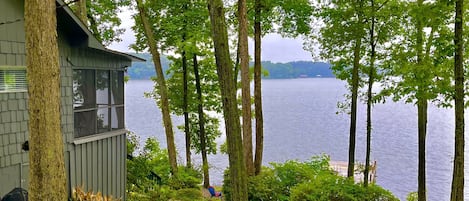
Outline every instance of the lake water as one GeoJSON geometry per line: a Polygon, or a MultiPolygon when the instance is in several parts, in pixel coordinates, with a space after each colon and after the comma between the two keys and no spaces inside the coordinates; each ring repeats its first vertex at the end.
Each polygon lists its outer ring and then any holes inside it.
{"type": "MultiPolygon", "coordinates": [[[[325,153],[331,156],[331,160],[338,161],[348,161],[349,117],[344,114],[337,114],[337,102],[343,100],[343,95],[346,91],[344,82],[331,78],[311,79],[263,80],[263,94],[265,135],[264,150],[264,164],[271,162],[281,162],[291,159],[306,160],[315,155],[325,153]]],[[[372,159],[377,161],[377,183],[392,192],[403,201],[408,193],[417,190],[417,167],[418,163],[417,124],[416,107],[408,104],[389,102],[376,105],[373,110],[372,159]]],[[[452,171],[452,161],[454,149],[454,112],[450,109],[441,109],[430,105],[428,114],[427,153],[427,186],[429,201],[442,201],[449,200],[451,187],[452,171]]],[[[128,129],[139,134],[142,141],[149,137],[156,137],[160,142],[162,147],[166,147],[165,139],[160,110],[156,107],[154,100],[143,97],[143,93],[151,90],[153,86],[152,81],[132,80],[126,84],[126,125],[128,129]]],[[[365,161],[366,131],[366,107],[362,103],[358,109],[356,161],[365,161]]],[[[211,184],[220,185],[223,179],[222,174],[228,163],[227,155],[218,154],[209,156],[211,184]]],[[[179,162],[184,164],[184,134],[176,128],[176,142],[179,154],[179,162]]],[[[184,124],[181,117],[173,116],[173,126],[184,124]]],[[[200,156],[193,156],[196,164],[200,164],[200,156]]],[[[465,199],[469,198],[469,190],[466,190],[465,199]]],[[[220,144],[224,142],[224,137],[217,140],[220,144]]],[[[467,136],[468,125],[466,128],[466,141],[469,140],[467,136]]],[[[466,109],[466,119],[469,119],[468,111],[466,109]]]]}

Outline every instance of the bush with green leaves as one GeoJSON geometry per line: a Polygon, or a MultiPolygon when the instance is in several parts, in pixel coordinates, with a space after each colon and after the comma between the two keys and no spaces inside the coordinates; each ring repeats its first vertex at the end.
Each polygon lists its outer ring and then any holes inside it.
{"type": "Polygon", "coordinates": [[[202,181],[201,171],[184,167],[179,167],[178,174],[174,176],[171,175],[171,169],[169,163],[167,151],[160,148],[159,142],[153,138],[148,138],[145,143],[143,149],[139,150],[138,137],[132,133],[128,134],[127,148],[129,155],[127,161],[127,198],[131,201],[152,201],[182,200],[203,200],[200,185],[202,181]]]}
{"type": "MultiPolygon", "coordinates": [[[[312,157],[309,161],[301,162],[294,160],[287,161],[284,163],[271,163],[271,167],[264,167],[260,174],[249,178],[248,185],[248,193],[250,201],[310,201],[359,201],[363,200],[374,201],[395,201],[399,200],[389,192],[380,187],[375,185],[371,185],[366,188],[359,184],[355,184],[353,180],[340,176],[329,167],[329,157],[324,155],[312,157]]],[[[226,200],[230,200],[231,188],[228,175],[228,171],[225,171],[225,179],[223,187],[223,192],[226,200]]]]}
{"type": "Polygon", "coordinates": [[[168,183],[169,186],[176,190],[191,188],[200,188],[200,184],[202,183],[202,175],[200,170],[184,167],[179,167],[178,174],[169,178],[168,183]]]}
{"type": "Polygon", "coordinates": [[[347,178],[336,175],[322,175],[313,180],[302,183],[294,187],[291,192],[290,201],[360,201],[364,200],[373,201],[399,201],[390,192],[376,185],[370,185],[366,188],[359,184],[355,184],[354,181],[347,178]]]}
{"type": "Polygon", "coordinates": [[[407,195],[406,200],[409,201],[418,201],[418,192],[411,192],[407,195]]]}

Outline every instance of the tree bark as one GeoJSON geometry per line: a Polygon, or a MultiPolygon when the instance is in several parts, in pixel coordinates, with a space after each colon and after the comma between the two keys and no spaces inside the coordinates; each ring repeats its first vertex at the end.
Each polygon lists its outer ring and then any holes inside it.
{"type": "MultiPolygon", "coordinates": [[[[416,95],[417,99],[418,119],[418,178],[418,201],[426,201],[426,159],[425,154],[426,150],[426,146],[425,139],[426,141],[427,112],[428,102],[425,94],[425,90],[424,86],[419,86],[416,95]]],[[[416,44],[417,60],[417,71],[422,68],[422,70],[420,73],[424,72],[423,59],[423,22],[422,16],[417,16],[416,26],[417,32],[416,44]]],[[[417,4],[419,10],[423,7],[423,0],[418,0],[417,4]]]]}
{"type": "Polygon", "coordinates": [[[66,184],[63,143],[61,128],[60,103],[61,99],[60,88],[60,72],[56,25],[56,4],[55,0],[25,0],[25,7],[26,58],[28,77],[28,92],[29,98],[28,103],[29,125],[29,144],[30,148],[29,155],[30,163],[29,180],[29,200],[48,200],[59,201],[66,200],[67,195],[66,184]]]}
{"type": "Polygon", "coordinates": [[[373,102],[372,100],[373,96],[372,89],[374,81],[374,69],[376,54],[375,47],[376,49],[374,30],[375,32],[375,15],[374,17],[375,11],[374,0],[371,0],[372,10],[372,15],[370,33],[370,45],[371,49],[370,60],[370,65],[368,75],[369,76],[368,80],[367,103],[367,119],[366,151],[365,167],[364,174],[364,186],[367,187],[369,182],[369,176],[371,148],[371,142],[372,120],[372,106],[373,102]]]}
{"type": "MultiPolygon", "coordinates": [[[[189,121],[188,104],[188,77],[186,51],[182,51],[182,56],[181,61],[182,59],[183,77],[183,95],[184,125],[185,136],[186,160],[186,165],[189,169],[190,168],[192,167],[191,160],[191,148],[190,127],[189,121]]],[[[182,39],[185,40],[185,34],[182,39]]]]}
{"type": "Polygon", "coordinates": [[[349,141],[349,155],[348,168],[347,177],[352,178],[352,180],[354,176],[355,158],[355,154],[356,132],[356,127],[357,105],[358,88],[359,82],[359,76],[360,56],[361,42],[361,38],[357,38],[355,43],[354,52],[354,57],[352,73],[352,89],[351,112],[350,130],[349,141]]]}
{"type": "Polygon", "coordinates": [[[203,168],[203,176],[204,178],[203,183],[204,188],[208,188],[210,184],[209,175],[209,168],[207,156],[206,143],[205,121],[204,113],[203,108],[203,101],[201,85],[200,80],[199,70],[198,66],[197,55],[193,54],[193,65],[196,83],[196,88],[198,101],[198,105],[199,127],[199,134],[202,158],[203,168]]]}
{"type": "Polygon", "coordinates": [[[418,164],[418,201],[425,201],[426,199],[426,159],[425,155],[426,149],[426,142],[425,144],[426,137],[427,115],[427,106],[428,102],[425,98],[417,99],[418,119],[418,156],[419,159],[418,164]]]}
{"type": "Polygon", "coordinates": [[[262,167],[263,149],[264,134],[263,133],[263,115],[262,102],[261,71],[261,21],[260,23],[262,5],[261,4],[261,0],[255,0],[255,11],[254,34],[254,41],[255,45],[254,52],[255,50],[254,61],[254,88],[255,108],[256,130],[256,138],[255,159],[254,163],[255,167],[255,175],[260,175],[262,167]]]}
{"type": "Polygon", "coordinates": [[[463,62],[464,58],[463,51],[464,47],[463,46],[464,41],[462,37],[463,34],[464,16],[463,6],[464,0],[456,0],[455,11],[455,34],[454,38],[455,50],[455,64],[454,68],[455,90],[455,143],[454,162],[451,195],[451,201],[455,201],[464,200],[464,150],[465,146],[464,129],[465,125],[464,114],[464,69],[463,62]]]}
{"type": "Polygon", "coordinates": [[[82,22],[87,26],[88,26],[87,8],[87,0],[79,0],[78,2],[77,15],[82,22]]]}
{"type": "Polygon", "coordinates": [[[210,16],[212,36],[214,44],[218,78],[219,78],[221,92],[223,105],[223,109],[228,148],[230,180],[232,188],[232,200],[239,201],[244,201],[248,200],[247,191],[247,180],[246,167],[245,167],[240,125],[236,97],[236,87],[233,81],[233,65],[230,56],[229,50],[227,28],[225,22],[225,18],[223,4],[223,0],[209,0],[208,5],[210,16]]]}
{"type": "Polygon", "coordinates": [[[161,100],[161,107],[164,127],[166,136],[168,153],[172,174],[177,174],[177,170],[176,149],[174,140],[174,136],[170,114],[168,97],[166,84],[161,64],[159,51],[158,51],[156,43],[151,26],[148,21],[146,13],[142,0],[136,0],[139,13],[141,20],[145,33],[150,51],[152,55],[156,73],[157,73],[157,84],[159,88],[159,93],[161,100]]]}
{"type": "Polygon", "coordinates": [[[243,121],[242,128],[243,138],[243,142],[245,161],[248,176],[254,175],[253,153],[252,136],[252,127],[251,104],[250,79],[249,72],[249,64],[248,41],[248,32],[247,11],[246,0],[239,0],[238,3],[239,30],[240,58],[241,77],[242,91],[242,117],[243,121]]]}
{"type": "MultiPolygon", "coordinates": [[[[349,156],[347,177],[353,179],[354,175],[355,162],[356,130],[357,103],[359,81],[360,55],[361,46],[362,38],[362,34],[360,33],[356,35],[353,57],[352,78],[352,85],[351,115],[350,127],[349,140],[349,156]]],[[[359,4],[359,8],[356,8],[356,11],[358,14],[359,27],[358,28],[361,33],[362,29],[361,23],[363,20],[363,2],[364,1],[360,0],[356,2],[359,4]]]]}

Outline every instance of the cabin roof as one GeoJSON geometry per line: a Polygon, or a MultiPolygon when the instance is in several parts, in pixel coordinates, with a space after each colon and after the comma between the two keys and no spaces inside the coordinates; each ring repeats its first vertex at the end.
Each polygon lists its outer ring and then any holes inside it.
{"type": "Polygon", "coordinates": [[[98,41],[87,27],[74,13],[66,3],[62,0],[55,0],[58,7],[57,12],[57,25],[59,29],[65,33],[68,37],[72,45],[78,45],[84,43],[87,47],[95,49],[111,54],[124,57],[132,61],[142,62],[146,60],[137,56],[117,51],[111,50],[107,48],[98,41]]]}

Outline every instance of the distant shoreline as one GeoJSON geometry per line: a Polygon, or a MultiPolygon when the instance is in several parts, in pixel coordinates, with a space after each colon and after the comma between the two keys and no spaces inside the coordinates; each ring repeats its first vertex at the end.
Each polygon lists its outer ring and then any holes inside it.
{"type": "MultiPolygon", "coordinates": [[[[326,77],[323,76],[319,77],[305,77],[289,78],[262,78],[262,80],[284,80],[301,79],[316,79],[333,78],[337,78],[335,77],[330,77],[332,76],[326,77]]],[[[131,81],[132,80],[147,80],[151,81],[151,78],[135,78],[129,77],[131,81]]]]}
{"type": "MultiPolygon", "coordinates": [[[[331,64],[323,62],[303,61],[295,61],[283,63],[274,62],[270,61],[262,61],[262,69],[264,75],[262,79],[286,79],[319,78],[330,78],[335,77],[331,69],[331,64]]],[[[134,62],[131,67],[127,68],[127,73],[131,79],[141,79],[146,80],[155,75],[154,66],[150,54],[143,53],[145,54],[135,54],[142,58],[146,59],[146,62],[134,62]]],[[[161,63],[164,71],[166,72],[173,61],[170,60],[165,56],[161,56],[161,63]]],[[[253,63],[250,63],[251,67],[253,66],[253,63]]]]}

